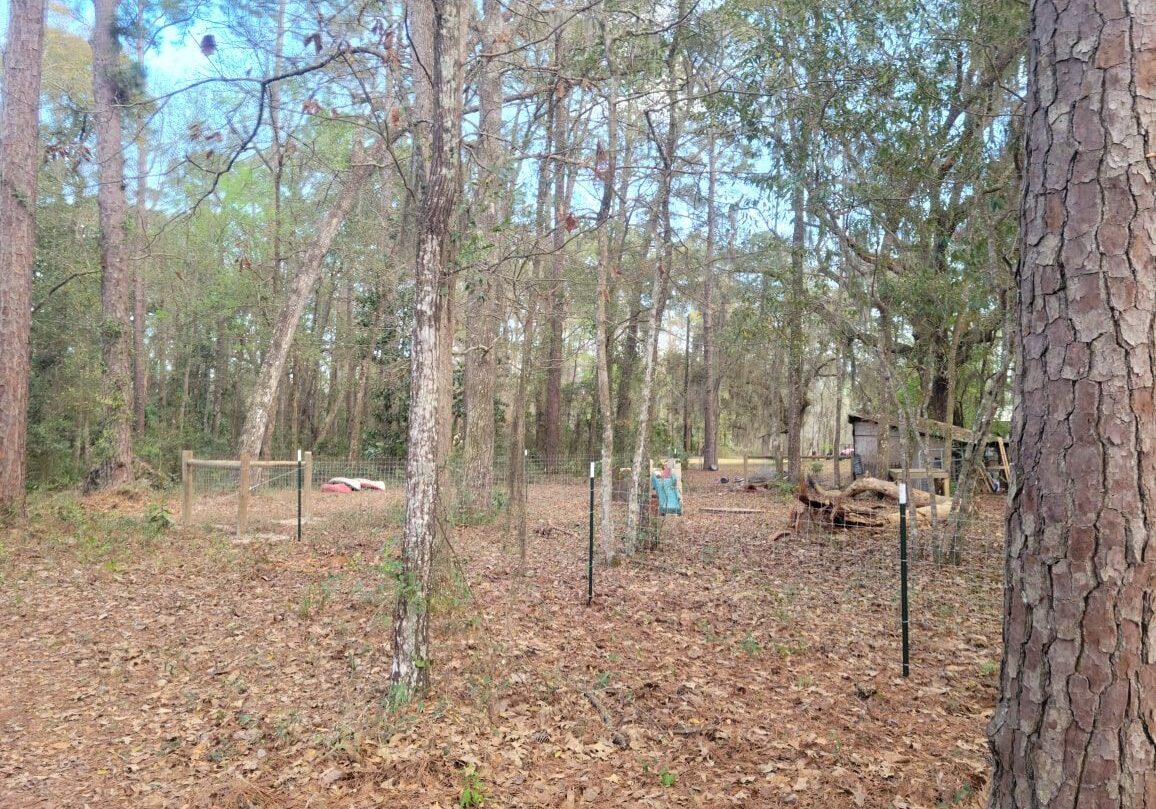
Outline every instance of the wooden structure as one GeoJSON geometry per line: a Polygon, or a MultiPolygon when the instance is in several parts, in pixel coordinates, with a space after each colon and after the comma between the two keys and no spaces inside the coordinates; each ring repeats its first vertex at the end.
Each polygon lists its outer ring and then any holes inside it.
{"type": "Polygon", "coordinates": [[[896,421],[887,417],[850,414],[848,420],[852,429],[852,439],[855,453],[854,474],[856,478],[868,476],[898,480],[903,477],[905,466],[910,485],[928,491],[936,490],[945,495],[950,494],[951,482],[958,477],[958,464],[967,445],[981,443],[980,451],[984,453],[985,473],[991,482],[1001,475],[1005,484],[1012,479],[1004,439],[997,436],[981,437],[970,430],[935,420],[918,419],[913,426],[918,440],[909,443],[910,458],[903,458],[899,426],[896,421]],[[944,458],[949,436],[952,448],[951,457],[944,458]]]}
{"type": "MultiPolygon", "coordinates": [[[[297,468],[297,460],[280,461],[274,460],[252,461],[248,453],[243,453],[239,460],[194,459],[192,450],[183,450],[181,454],[181,524],[186,527],[191,525],[192,507],[195,491],[193,470],[199,468],[238,469],[238,491],[237,532],[240,537],[247,530],[249,506],[253,489],[252,476],[253,469],[280,468],[297,468]]],[[[312,512],[312,473],[313,461],[312,452],[304,452],[301,463],[303,468],[303,486],[301,506],[302,518],[308,521],[312,512]]]]}

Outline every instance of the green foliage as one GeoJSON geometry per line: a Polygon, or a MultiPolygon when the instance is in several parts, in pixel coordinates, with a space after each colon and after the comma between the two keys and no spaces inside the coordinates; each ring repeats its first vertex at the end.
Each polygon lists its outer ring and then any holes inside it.
{"type": "Polygon", "coordinates": [[[663,787],[669,788],[674,786],[677,780],[676,775],[665,768],[664,768],[659,775],[660,781],[663,787]]]}
{"type": "Polygon", "coordinates": [[[164,503],[154,502],[149,505],[146,516],[146,520],[153,533],[163,533],[175,525],[175,520],[171,512],[164,503]]]}
{"type": "Polygon", "coordinates": [[[485,788],[474,764],[469,764],[461,770],[462,786],[458,798],[458,806],[462,809],[466,809],[483,806],[485,802],[485,788]]]}

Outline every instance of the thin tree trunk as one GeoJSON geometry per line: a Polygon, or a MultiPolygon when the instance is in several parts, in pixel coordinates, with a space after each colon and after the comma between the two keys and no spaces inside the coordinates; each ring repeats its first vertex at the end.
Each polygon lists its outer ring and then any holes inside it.
{"type": "MultiPolygon", "coordinates": [[[[674,162],[679,136],[677,95],[675,89],[675,58],[678,52],[681,27],[676,32],[666,58],[668,74],[668,116],[666,138],[660,139],[652,128],[652,133],[662,166],[658,209],[663,227],[663,256],[657,263],[652,285],[651,309],[638,421],[638,431],[632,465],[632,483],[628,501],[626,524],[626,554],[632,556],[640,541],[641,501],[650,485],[643,476],[650,471],[642,469],[648,458],[655,378],[658,360],[658,346],[672,269],[673,257],[673,231],[670,212],[674,170],[674,162]]],[[[680,2],[680,13],[686,5],[680,2]]]]}
{"type": "Polygon", "coordinates": [[[610,295],[609,282],[611,267],[609,220],[614,200],[615,176],[618,158],[618,79],[613,53],[613,38],[604,12],[600,19],[604,48],[610,71],[610,78],[607,90],[607,144],[604,164],[595,157],[595,173],[602,172],[603,191],[596,223],[598,257],[599,261],[595,319],[596,331],[596,395],[602,423],[601,448],[601,546],[603,559],[608,565],[613,561],[615,553],[615,539],[612,508],[614,465],[614,415],[612,409],[609,370],[611,347],[609,339],[608,312],[610,295]]]}
{"type": "MultiPolygon", "coordinates": [[[[527,491],[525,442],[527,405],[536,321],[537,299],[537,282],[541,275],[541,250],[535,244],[528,287],[520,360],[510,433],[507,475],[510,505],[507,528],[508,534],[513,534],[519,550],[519,568],[524,572],[526,566],[527,546],[527,491]]],[[[549,162],[544,158],[539,164],[535,212],[535,231],[539,245],[545,238],[547,213],[546,209],[549,193],[549,162]]],[[[549,142],[551,138],[551,128],[546,126],[547,151],[549,155],[549,142]]]]}
{"type": "Polygon", "coordinates": [[[703,308],[704,413],[703,469],[714,471],[718,469],[718,427],[719,383],[715,352],[714,301],[714,266],[717,226],[717,158],[715,138],[712,132],[708,140],[707,234],[704,255],[703,282],[703,308]]]}
{"type": "Polygon", "coordinates": [[[120,89],[117,84],[119,48],[116,38],[116,4],[114,0],[94,0],[95,16],[92,38],[94,110],[99,172],[98,202],[101,242],[102,359],[104,368],[106,404],[104,434],[105,456],[86,482],[89,489],[129,482],[133,479],[132,425],[133,421],[133,384],[131,350],[132,326],[129,315],[131,282],[126,245],[125,221],[126,211],[120,89]]]}
{"type": "Polygon", "coordinates": [[[35,220],[39,158],[39,95],[42,67],[45,9],[43,0],[10,0],[8,12],[8,37],[3,59],[3,108],[0,114],[0,521],[9,513],[24,515],[30,355],[31,297],[36,240],[35,220]]]}
{"type": "Polygon", "coordinates": [[[1156,807],[1156,645],[1152,521],[1156,508],[1156,420],[1153,371],[1156,234],[1156,171],[1152,127],[1156,117],[1156,7],[1148,0],[1081,0],[1069,4],[1031,3],[1023,197],[1012,453],[1016,474],[1010,494],[1006,546],[1003,655],[999,700],[989,730],[995,759],[990,805],[1001,808],[1156,807]]]}
{"type": "Polygon", "coordinates": [[[297,326],[313,291],[321,277],[325,258],[333,241],[352,208],[361,189],[374,171],[380,150],[375,148],[369,160],[364,159],[360,148],[355,148],[353,162],[342,188],[302,258],[302,265],[276,320],[271,345],[263,360],[259,376],[251,398],[241,437],[240,452],[258,458],[265,443],[271,412],[292,346],[297,326]]]}
{"type": "Polygon", "coordinates": [[[793,482],[802,479],[801,450],[801,435],[804,415],[807,405],[806,383],[803,371],[803,335],[802,314],[804,287],[804,264],[806,243],[805,194],[800,178],[796,178],[796,183],[792,193],[793,228],[791,247],[788,318],[787,411],[787,468],[793,482]]]}
{"type": "Polygon", "coordinates": [[[394,620],[394,643],[390,677],[394,687],[406,695],[425,693],[430,682],[429,601],[430,577],[440,508],[439,470],[448,449],[440,441],[444,379],[442,352],[451,350],[452,335],[443,332],[447,322],[443,286],[446,281],[451,219],[457,201],[460,176],[457,167],[460,132],[460,42],[462,18],[461,0],[423,0],[412,5],[411,14],[416,63],[426,67],[415,71],[415,93],[431,102],[427,182],[423,184],[419,206],[415,268],[414,323],[411,344],[411,378],[405,518],[394,620]]]}
{"type": "Polygon", "coordinates": [[[499,328],[503,242],[499,229],[504,207],[499,197],[504,195],[504,147],[501,141],[502,96],[500,61],[487,53],[499,51],[502,34],[502,7],[498,0],[483,0],[484,36],[478,84],[479,106],[477,220],[480,242],[490,245],[483,255],[484,266],[469,299],[471,316],[468,320],[469,344],[466,351],[464,384],[465,418],[464,467],[467,484],[462,488],[463,506],[468,513],[487,516],[493,508],[495,420],[495,398],[499,328]]]}
{"type": "MultiPolygon", "coordinates": [[[[148,375],[148,358],[145,347],[145,327],[146,307],[145,276],[149,247],[147,235],[147,187],[148,141],[147,130],[142,119],[136,142],[137,178],[134,204],[135,212],[135,247],[137,254],[133,263],[133,383],[134,429],[139,434],[144,432],[147,401],[148,375]]],[[[143,24],[144,4],[138,1],[135,52],[137,64],[143,65],[146,51],[145,29],[143,24]]]]}
{"type": "MultiPolygon", "coordinates": [[[[563,277],[565,266],[565,246],[568,230],[567,223],[569,203],[566,184],[567,166],[565,160],[567,149],[569,82],[559,76],[551,96],[553,109],[554,205],[552,265],[553,270],[549,304],[549,331],[545,413],[545,466],[548,473],[556,473],[560,454],[564,324],[566,303],[563,287],[563,277]]],[[[563,28],[556,32],[554,61],[560,73],[563,63],[563,28]]]]}

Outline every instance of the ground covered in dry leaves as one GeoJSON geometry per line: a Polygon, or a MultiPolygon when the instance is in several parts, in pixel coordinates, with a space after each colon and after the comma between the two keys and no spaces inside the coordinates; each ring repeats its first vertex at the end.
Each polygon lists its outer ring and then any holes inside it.
{"type": "Polygon", "coordinates": [[[459,572],[446,576],[434,606],[433,690],[426,702],[397,702],[387,688],[392,600],[385,572],[398,533],[399,493],[318,496],[316,518],[299,545],[285,524],[269,524],[242,543],[222,531],[169,528],[147,494],[121,493],[86,502],[63,496],[37,499],[28,525],[0,535],[0,807],[459,807],[484,799],[486,807],[705,806],[947,807],[980,805],[987,775],[983,729],[994,705],[999,649],[999,499],[988,498],[959,568],[913,563],[912,677],[901,678],[895,537],[830,533],[813,526],[783,537],[793,506],[789,493],[736,491],[706,473],[689,473],[686,517],[665,519],[659,548],[597,573],[595,604],[585,606],[586,490],[582,484],[531,486],[529,556],[524,576],[498,524],[458,528],[452,540],[459,572]],[[709,514],[704,507],[760,508],[757,514],[709,514]]]}

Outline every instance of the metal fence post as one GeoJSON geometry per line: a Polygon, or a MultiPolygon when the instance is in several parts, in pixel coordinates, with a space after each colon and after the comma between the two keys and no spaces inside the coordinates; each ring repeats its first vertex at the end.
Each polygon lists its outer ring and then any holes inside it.
{"type": "Polygon", "coordinates": [[[908,677],[910,672],[909,661],[910,654],[909,641],[908,563],[907,534],[907,487],[905,483],[898,483],[899,497],[899,521],[900,587],[901,626],[902,644],[902,677],[908,677]]]}
{"type": "Polygon", "coordinates": [[[296,479],[297,487],[297,540],[301,542],[302,536],[302,516],[303,464],[302,451],[298,447],[297,454],[296,479]]]}
{"type": "Polygon", "coordinates": [[[591,461],[589,469],[589,505],[588,522],[589,526],[588,537],[588,579],[587,606],[591,605],[593,597],[593,585],[594,567],[593,563],[594,551],[594,524],[595,502],[595,462],[591,461]]]}

